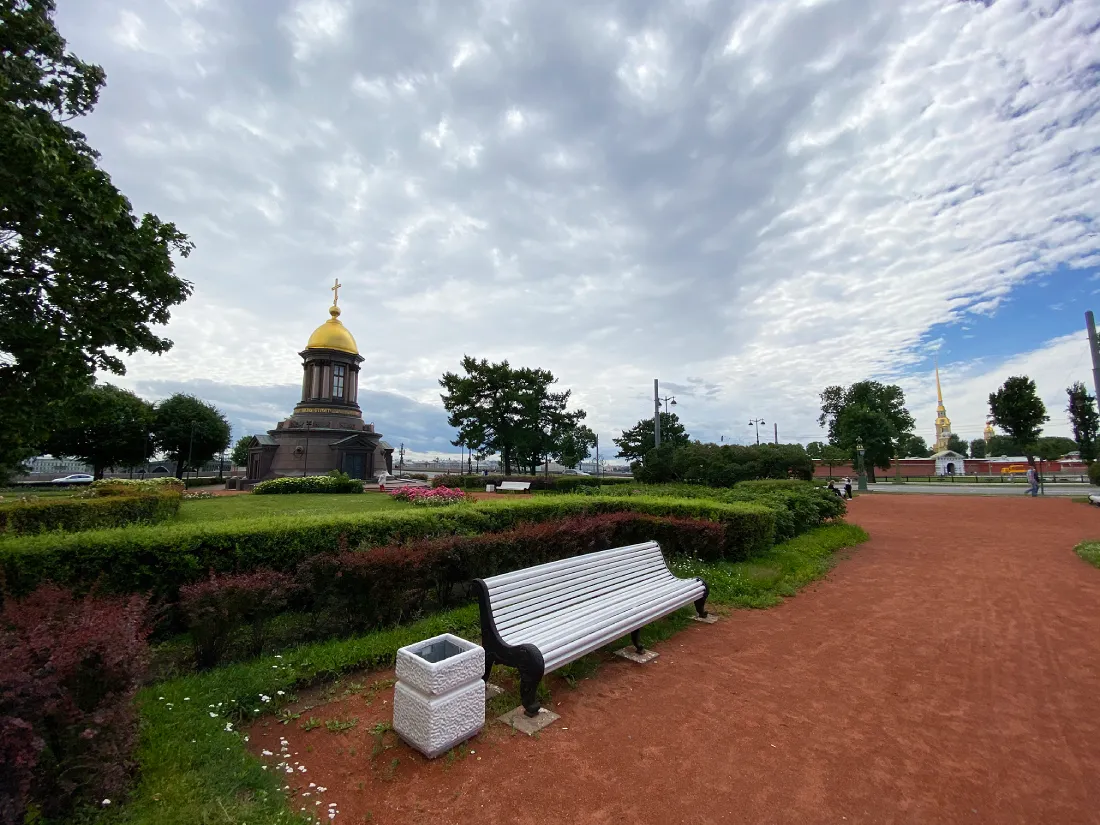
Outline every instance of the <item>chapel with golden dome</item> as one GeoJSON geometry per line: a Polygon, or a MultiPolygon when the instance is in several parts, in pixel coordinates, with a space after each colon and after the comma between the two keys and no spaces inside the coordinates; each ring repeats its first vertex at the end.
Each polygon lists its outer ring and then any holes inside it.
{"type": "Polygon", "coordinates": [[[328,319],[314,330],[300,354],[303,365],[301,397],[290,416],[266,434],[253,437],[249,453],[248,484],[277,477],[322,475],[339,469],[354,478],[371,479],[383,472],[392,472],[392,449],[375,430],[373,423],[365,423],[357,401],[360,366],[364,359],[359,353],[354,337],[340,319],[339,291],[342,286],[337,279],[332,289],[334,296],[328,319]]]}

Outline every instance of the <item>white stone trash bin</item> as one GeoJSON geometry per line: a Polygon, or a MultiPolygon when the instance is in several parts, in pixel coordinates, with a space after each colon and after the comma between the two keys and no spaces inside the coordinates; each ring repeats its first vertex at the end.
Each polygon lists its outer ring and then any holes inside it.
{"type": "Polygon", "coordinates": [[[461,742],[477,734],[485,724],[485,686],[483,680],[485,655],[482,647],[450,633],[446,633],[399,649],[397,653],[394,707],[394,729],[403,740],[429,758],[435,758],[461,742]]]}

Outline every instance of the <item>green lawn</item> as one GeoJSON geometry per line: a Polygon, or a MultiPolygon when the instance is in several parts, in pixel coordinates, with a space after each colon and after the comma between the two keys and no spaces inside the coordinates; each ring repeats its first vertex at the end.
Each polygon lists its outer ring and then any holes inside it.
{"type": "Polygon", "coordinates": [[[1100,541],[1095,542],[1086,542],[1079,545],[1074,549],[1079,557],[1100,569],[1100,541]]]}
{"type": "Polygon", "coordinates": [[[358,494],[304,494],[220,496],[208,499],[186,500],[182,503],[177,523],[193,523],[205,521],[255,518],[269,516],[294,516],[340,514],[350,514],[408,509],[411,505],[393,500],[389,496],[375,493],[358,494]]]}

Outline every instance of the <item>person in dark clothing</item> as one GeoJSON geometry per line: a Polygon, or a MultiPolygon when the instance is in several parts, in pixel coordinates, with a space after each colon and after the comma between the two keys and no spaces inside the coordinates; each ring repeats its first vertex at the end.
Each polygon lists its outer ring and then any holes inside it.
{"type": "Polygon", "coordinates": [[[851,479],[846,477],[844,480],[844,497],[847,499],[853,499],[852,486],[851,479]]]}

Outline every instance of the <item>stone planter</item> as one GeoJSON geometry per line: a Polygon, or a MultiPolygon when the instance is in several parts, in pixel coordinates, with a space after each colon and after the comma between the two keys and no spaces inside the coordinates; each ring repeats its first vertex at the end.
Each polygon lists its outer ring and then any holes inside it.
{"type": "Polygon", "coordinates": [[[397,653],[394,707],[394,729],[403,740],[429,758],[435,758],[481,730],[485,719],[484,651],[481,647],[451,634],[444,634],[399,649],[397,653]]]}

